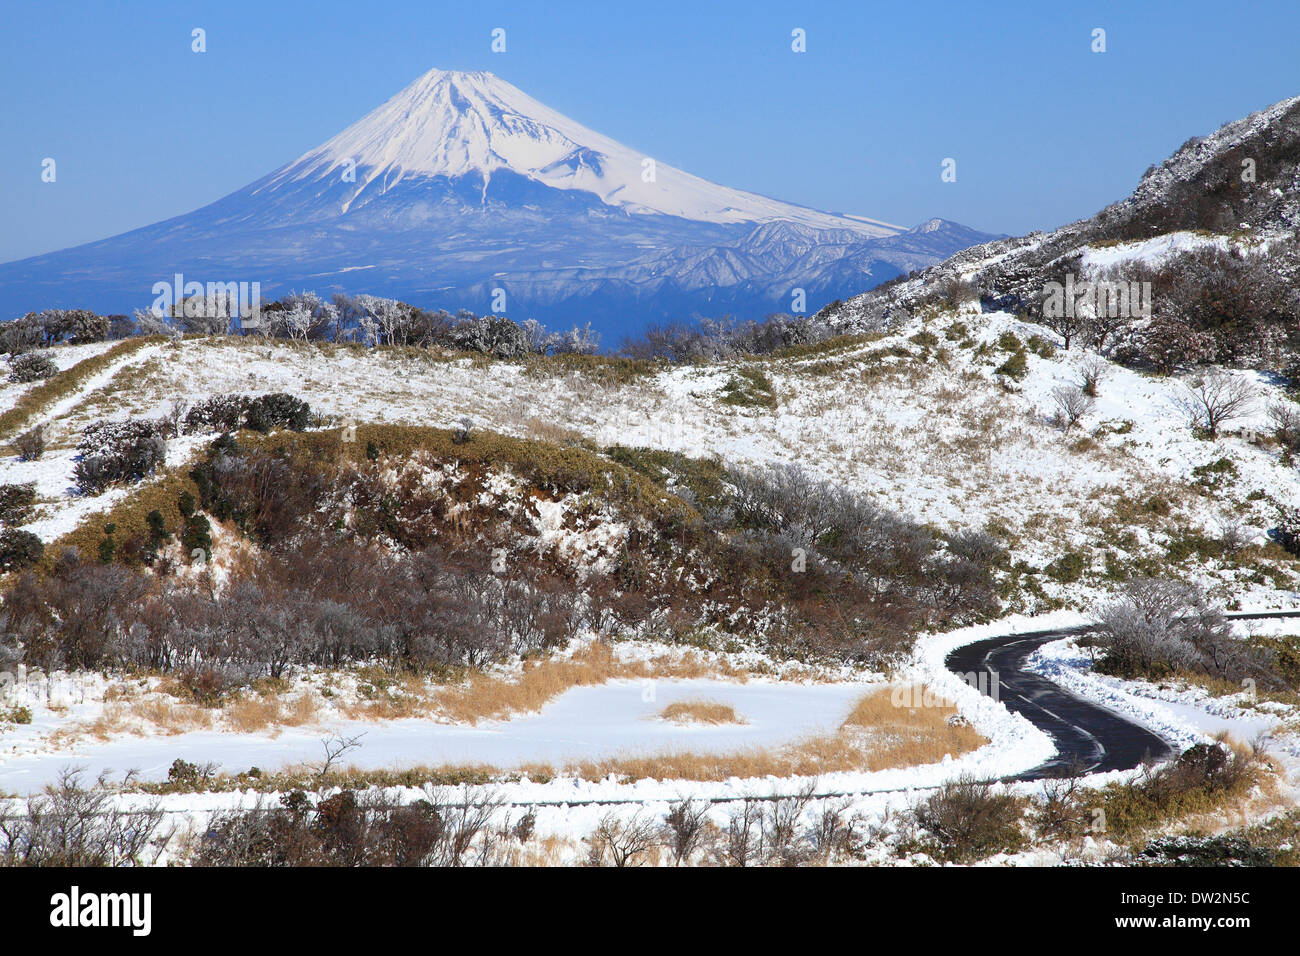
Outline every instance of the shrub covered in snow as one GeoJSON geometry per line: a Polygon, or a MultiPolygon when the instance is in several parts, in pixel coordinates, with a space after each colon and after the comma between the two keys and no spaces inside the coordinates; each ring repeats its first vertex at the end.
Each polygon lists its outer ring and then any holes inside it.
{"type": "Polygon", "coordinates": [[[13,526],[25,524],[30,520],[34,510],[35,496],[35,482],[18,484],[0,484],[0,525],[13,526]]]}
{"type": "Polygon", "coordinates": [[[27,383],[50,378],[59,372],[57,365],[48,356],[35,352],[15,355],[10,361],[9,381],[16,383],[27,383]]]}
{"type": "Polygon", "coordinates": [[[1203,592],[1194,586],[1176,581],[1136,577],[1125,584],[1119,599],[1101,608],[1096,614],[1095,641],[1105,654],[1096,667],[1104,672],[1126,677],[1163,677],[1178,671],[1202,672],[1236,682],[1248,677],[1258,681],[1261,687],[1277,686],[1283,683],[1270,667],[1270,656],[1259,647],[1233,637],[1231,626],[1221,613],[1209,605],[1203,592]]]}
{"type": "Polygon", "coordinates": [[[81,459],[75,464],[74,475],[78,489],[85,494],[99,493],[114,483],[141,479],[148,476],[165,463],[167,441],[162,437],[160,422],[153,420],[129,420],[120,422],[99,422],[86,427],[76,447],[81,459]]]}
{"type": "Polygon", "coordinates": [[[237,394],[224,394],[210,397],[196,403],[187,410],[183,422],[183,430],[186,434],[208,432],[233,432],[241,427],[250,400],[245,396],[237,394]]]}

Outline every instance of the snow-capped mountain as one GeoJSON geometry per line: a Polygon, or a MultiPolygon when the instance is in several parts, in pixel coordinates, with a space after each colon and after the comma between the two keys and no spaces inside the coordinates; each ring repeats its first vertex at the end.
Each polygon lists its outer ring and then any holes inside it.
{"type": "Polygon", "coordinates": [[[265,298],[296,288],[384,294],[428,307],[465,308],[561,322],[582,319],[614,333],[652,320],[726,311],[750,317],[790,308],[793,290],[803,288],[809,311],[992,237],[937,219],[911,230],[862,217],[823,212],[708,182],[610,139],[550,109],[492,73],[433,70],[322,145],[248,186],[192,213],[109,239],[0,266],[0,307],[11,313],[62,305],[121,312],[150,303],[152,284],[179,272],[197,281],[259,281],[265,298]],[[491,300],[499,288],[507,293],[505,310],[491,300]]]}
{"type": "Polygon", "coordinates": [[[272,176],[254,195],[302,182],[318,184],[328,194],[350,162],[362,172],[346,190],[338,211],[345,212],[388,192],[405,178],[482,179],[485,195],[493,174],[504,169],[554,189],[592,193],[605,205],[632,215],[662,215],[712,223],[739,223],[780,219],[825,229],[846,229],[865,237],[887,236],[903,231],[890,224],[850,220],[711,183],[643,155],[563,116],[489,72],[444,72],[435,68],[367,116],[272,176]]]}

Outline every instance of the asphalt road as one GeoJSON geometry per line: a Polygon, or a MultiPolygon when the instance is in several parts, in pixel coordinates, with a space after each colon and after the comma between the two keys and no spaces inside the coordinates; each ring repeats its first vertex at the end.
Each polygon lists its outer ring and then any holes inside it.
{"type": "MultiPolygon", "coordinates": [[[[1088,630],[1084,628],[1063,628],[990,638],[953,650],[946,659],[948,669],[962,676],[981,674],[987,683],[980,686],[991,688],[996,675],[999,701],[1047,733],[1055,744],[1059,753],[1049,761],[1009,779],[1029,780],[1081,772],[1101,772],[1130,769],[1150,760],[1161,760],[1172,756],[1175,748],[1158,734],[1100,705],[1077,696],[1048,679],[1025,670],[1025,660],[1040,645],[1088,630]]],[[[1236,619],[1262,619],[1300,616],[1300,612],[1273,612],[1269,613],[1229,615],[1236,619]]]]}

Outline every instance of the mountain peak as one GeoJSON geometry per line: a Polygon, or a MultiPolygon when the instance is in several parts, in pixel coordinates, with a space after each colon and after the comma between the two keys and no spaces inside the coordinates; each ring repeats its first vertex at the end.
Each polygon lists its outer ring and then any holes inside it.
{"type": "Polygon", "coordinates": [[[504,169],[550,188],[591,192],[604,204],[630,215],[665,215],[719,224],[767,221],[782,218],[817,228],[849,229],[867,238],[893,234],[902,230],[880,223],[821,212],[708,182],[623,145],[551,109],[491,72],[432,69],[342,132],[270,176],[257,192],[272,191],[296,183],[337,180],[343,171],[355,167],[355,185],[336,211],[346,213],[362,193],[384,192],[413,177],[481,180],[484,193],[493,174],[504,169]]]}

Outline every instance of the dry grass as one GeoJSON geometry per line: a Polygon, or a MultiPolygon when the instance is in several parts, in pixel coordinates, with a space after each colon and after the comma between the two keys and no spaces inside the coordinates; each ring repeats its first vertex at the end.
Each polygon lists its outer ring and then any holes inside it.
{"type": "Polygon", "coordinates": [[[662,710],[659,716],[663,719],[679,723],[728,724],[742,724],[746,722],[739,716],[731,705],[719,701],[711,700],[690,699],[673,702],[662,710]]]}
{"type": "Polygon", "coordinates": [[[273,694],[255,696],[241,695],[226,703],[222,709],[223,714],[230,726],[237,732],[248,733],[263,730],[270,727],[300,726],[314,722],[319,715],[319,704],[314,694],[304,693],[287,699],[273,694]]]}
{"type": "Polygon", "coordinates": [[[744,681],[749,673],[725,662],[708,661],[690,652],[679,658],[629,662],[620,660],[608,645],[594,643],[568,658],[526,663],[520,679],[511,681],[474,673],[465,685],[440,690],[435,697],[436,710],[456,721],[472,724],[482,720],[500,719],[515,713],[535,712],[554,698],[573,687],[597,685],[618,679],[691,679],[720,677],[744,681]]]}
{"type": "Polygon", "coordinates": [[[811,776],[832,772],[885,770],[939,762],[946,755],[957,757],[988,742],[968,726],[949,726],[945,719],[956,711],[948,706],[905,708],[893,706],[890,687],[865,696],[854,707],[837,733],[808,738],[780,748],[755,748],[724,754],[675,753],[624,756],[572,762],[559,767],[546,763],[525,763],[508,769],[484,764],[450,764],[374,770],[339,767],[323,782],[312,765],[289,766],[255,780],[222,776],[209,783],[211,789],[228,789],[236,785],[266,790],[289,789],[313,784],[355,788],[371,786],[419,786],[425,783],[482,785],[524,774],[536,782],[546,782],[563,773],[588,780],[603,780],[612,775],[625,779],[722,781],[732,778],[811,776]]]}
{"type": "MultiPolygon", "coordinates": [[[[945,720],[957,711],[951,706],[904,708],[893,706],[891,689],[881,689],[858,701],[838,733],[808,738],[783,748],[753,748],[721,754],[678,752],[574,762],[563,769],[585,779],[600,780],[612,775],[633,779],[684,779],[706,781],[721,781],[731,778],[814,776],[827,773],[895,769],[939,762],[946,754],[955,757],[981,747],[987,741],[969,726],[949,726],[945,720]]],[[[552,770],[547,766],[520,768],[540,775],[552,770]]]]}
{"type": "Polygon", "coordinates": [[[172,736],[188,732],[212,729],[213,716],[211,711],[193,704],[172,702],[162,697],[151,695],[137,699],[128,699],[108,702],[100,716],[93,721],[61,729],[50,737],[50,742],[55,745],[73,743],[88,736],[101,740],[107,740],[115,735],[149,732],[172,736]]]}

